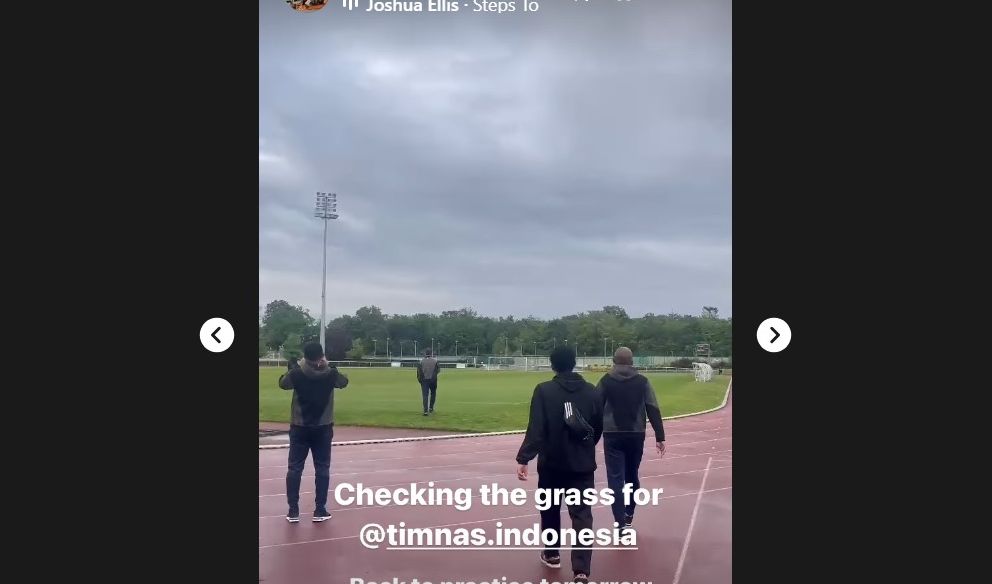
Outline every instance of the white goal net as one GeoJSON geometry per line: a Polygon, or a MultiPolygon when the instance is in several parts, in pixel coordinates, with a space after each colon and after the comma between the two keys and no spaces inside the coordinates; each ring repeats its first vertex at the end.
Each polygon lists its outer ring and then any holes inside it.
{"type": "Polygon", "coordinates": [[[712,380],[713,376],[713,369],[708,363],[693,363],[693,371],[696,382],[708,382],[712,380]]]}
{"type": "Polygon", "coordinates": [[[550,370],[551,367],[549,357],[533,356],[511,356],[509,357],[489,357],[486,367],[487,370],[512,370],[527,371],[550,370]]]}

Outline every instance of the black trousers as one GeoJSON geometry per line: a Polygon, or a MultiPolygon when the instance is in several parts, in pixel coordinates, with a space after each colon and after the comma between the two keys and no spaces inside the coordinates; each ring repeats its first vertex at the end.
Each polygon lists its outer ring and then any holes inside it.
{"type": "MultiPolygon", "coordinates": [[[[592,529],[593,519],[591,507],[587,504],[567,505],[573,528],[576,532],[576,540],[571,553],[571,562],[573,573],[590,575],[592,550],[587,546],[582,546],[577,537],[582,529],[592,529]]],[[[545,470],[539,472],[538,489],[577,489],[581,490],[595,488],[594,473],[571,473],[545,470]]],[[[549,529],[554,530],[559,534],[557,540],[561,541],[561,513],[560,504],[553,504],[547,511],[541,511],[541,526],[542,532],[549,529]]],[[[545,551],[548,555],[557,554],[559,549],[558,545],[546,546],[545,551]]]]}
{"type": "Polygon", "coordinates": [[[437,385],[437,378],[429,380],[425,380],[421,382],[423,405],[423,412],[433,411],[436,399],[437,385]]]}
{"type": "Polygon", "coordinates": [[[645,439],[645,433],[632,432],[628,433],[604,433],[603,437],[608,486],[616,494],[612,509],[614,520],[622,526],[624,522],[624,515],[634,515],[635,504],[632,497],[629,505],[625,506],[622,490],[625,484],[630,483],[635,491],[640,488],[638,473],[643,454],[645,439]]]}
{"type": "Polygon", "coordinates": [[[288,470],[286,478],[286,490],[288,503],[292,507],[298,506],[301,481],[303,470],[308,453],[312,453],[313,464],[315,471],[315,504],[318,509],[326,505],[330,481],[331,444],[333,437],[333,425],[313,426],[300,426],[292,425],[289,430],[290,443],[288,459],[288,470]]]}

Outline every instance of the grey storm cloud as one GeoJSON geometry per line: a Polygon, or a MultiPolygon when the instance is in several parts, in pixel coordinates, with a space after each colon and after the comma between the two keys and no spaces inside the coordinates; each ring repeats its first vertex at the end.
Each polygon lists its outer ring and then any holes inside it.
{"type": "Polygon", "coordinates": [[[338,192],[340,217],[328,229],[328,313],[345,314],[372,303],[389,313],[437,312],[468,306],[483,314],[552,317],[618,303],[633,315],[674,311],[697,314],[705,304],[731,315],[731,3],[727,0],[592,2],[541,0],[539,13],[484,14],[386,13],[347,12],[334,0],[324,10],[299,14],[280,0],[260,1],[259,83],[259,291],[261,304],[281,298],[319,314],[322,226],[312,215],[314,191],[338,192]]]}

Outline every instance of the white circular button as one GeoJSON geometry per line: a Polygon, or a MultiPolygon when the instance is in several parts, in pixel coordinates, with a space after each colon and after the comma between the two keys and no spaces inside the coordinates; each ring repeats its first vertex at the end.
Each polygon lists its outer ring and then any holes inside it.
{"type": "Polygon", "coordinates": [[[783,320],[778,318],[768,318],[761,323],[757,330],[757,339],[760,347],[769,352],[776,353],[782,351],[790,344],[791,338],[791,329],[787,323],[783,320]]]}
{"type": "Polygon", "coordinates": [[[229,322],[222,318],[211,318],[204,323],[200,330],[200,337],[201,343],[207,350],[215,353],[219,353],[227,350],[232,345],[234,338],[234,332],[233,328],[229,322]]]}

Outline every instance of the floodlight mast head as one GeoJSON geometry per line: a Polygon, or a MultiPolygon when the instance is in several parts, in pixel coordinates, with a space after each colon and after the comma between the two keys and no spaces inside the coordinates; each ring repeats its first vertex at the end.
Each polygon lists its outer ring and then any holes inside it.
{"type": "Polygon", "coordinates": [[[314,216],[318,218],[326,219],[337,219],[337,197],[336,193],[331,193],[317,192],[314,207],[314,216]]]}
{"type": "Polygon", "coordinates": [[[318,339],[326,354],[327,350],[325,339],[327,323],[326,320],[326,257],[327,221],[337,219],[337,193],[317,192],[314,205],[314,216],[323,219],[324,226],[323,239],[323,258],[321,306],[321,310],[320,329],[318,339]]]}

